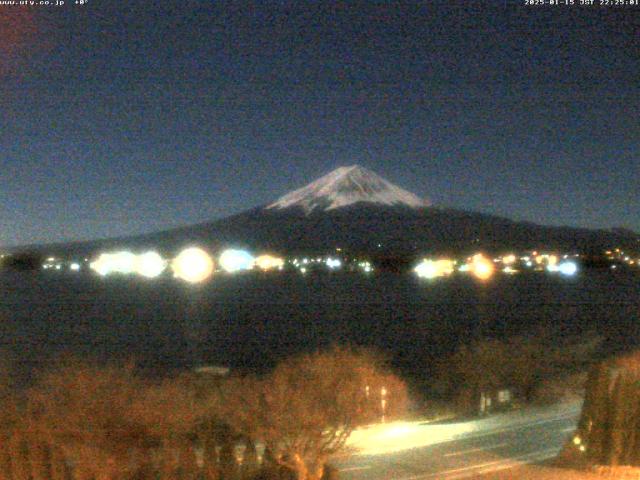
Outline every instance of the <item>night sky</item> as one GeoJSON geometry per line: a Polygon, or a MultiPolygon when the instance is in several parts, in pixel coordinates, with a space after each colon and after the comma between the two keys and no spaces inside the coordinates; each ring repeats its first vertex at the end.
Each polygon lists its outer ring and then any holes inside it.
{"type": "Polygon", "coordinates": [[[360,164],[437,205],[480,211],[546,224],[597,227],[625,226],[640,232],[640,7],[526,7],[520,2],[315,2],[227,1],[138,2],[90,0],[84,7],[67,0],[65,7],[0,7],[0,246],[135,234],[219,218],[271,201],[341,165],[360,164]]]}

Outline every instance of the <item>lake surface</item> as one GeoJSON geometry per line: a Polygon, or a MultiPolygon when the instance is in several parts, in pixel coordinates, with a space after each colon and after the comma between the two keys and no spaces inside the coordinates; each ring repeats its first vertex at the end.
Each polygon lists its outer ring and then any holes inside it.
{"type": "Polygon", "coordinates": [[[404,375],[416,378],[430,374],[435,360],[478,335],[505,336],[533,330],[537,325],[555,329],[556,335],[570,335],[593,330],[604,336],[607,351],[622,351],[640,344],[640,272],[619,272],[591,270],[570,279],[541,273],[497,276],[485,284],[468,277],[457,276],[432,282],[423,281],[410,274],[375,273],[369,276],[356,273],[310,273],[304,276],[296,273],[218,275],[204,285],[193,286],[168,278],[149,280],[119,277],[99,278],[87,273],[24,273],[4,272],[0,277],[0,337],[3,348],[13,354],[25,373],[46,364],[56,355],[64,351],[100,359],[133,358],[143,367],[155,371],[211,364],[258,370],[269,369],[277,360],[292,353],[336,343],[374,346],[391,354],[394,363],[404,375]]]}

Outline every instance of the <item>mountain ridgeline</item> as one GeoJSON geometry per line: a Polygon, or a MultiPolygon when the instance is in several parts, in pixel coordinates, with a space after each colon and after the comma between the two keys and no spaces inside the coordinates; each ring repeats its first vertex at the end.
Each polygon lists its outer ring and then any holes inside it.
{"type": "Polygon", "coordinates": [[[215,250],[231,246],[287,254],[327,252],[339,247],[344,251],[375,256],[411,257],[429,253],[464,253],[480,250],[495,251],[537,249],[557,249],[563,251],[598,254],[605,249],[616,247],[637,250],[640,245],[640,235],[628,230],[598,230],[545,226],[480,213],[437,207],[360,166],[339,168],[303,188],[294,191],[266,206],[258,207],[220,220],[149,234],[112,239],[32,247],[36,251],[51,254],[90,255],[105,249],[126,248],[136,250],[152,248],[171,255],[185,246],[196,244],[215,250]]]}

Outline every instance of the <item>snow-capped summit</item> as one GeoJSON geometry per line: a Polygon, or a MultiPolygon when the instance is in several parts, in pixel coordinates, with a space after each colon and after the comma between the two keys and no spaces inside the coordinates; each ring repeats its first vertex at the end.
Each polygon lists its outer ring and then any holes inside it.
{"type": "Polygon", "coordinates": [[[429,206],[429,202],[389,182],[370,170],[358,165],[340,167],[306,186],[285,195],[267,207],[281,209],[296,207],[302,207],[307,214],[318,208],[325,211],[342,207],[360,202],[390,206],[395,205],[401,205],[414,208],[419,208],[429,206]]]}

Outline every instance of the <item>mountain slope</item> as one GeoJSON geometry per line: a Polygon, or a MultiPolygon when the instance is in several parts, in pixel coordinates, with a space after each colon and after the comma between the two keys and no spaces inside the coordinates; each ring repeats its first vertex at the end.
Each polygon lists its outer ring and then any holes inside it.
{"type": "Polygon", "coordinates": [[[134,250],[155,249],[170,255],[187,246],[199,245],[215,252],[230,246],[248,248],[258,252],[267,250],[284,254],[304,252],[327,252],[339,247],[344,250],[372,255],[411,256],[433,252],[470,252],[482,249],[494,251],[537,249],[557,249],[562,251],[597,252],[617,246],[634,251],[640,248],[640,236],[631,231],[615,231],[543,226],[480,213],[433,207],[426,201],[388,182],[369,170],[356,166],[340,168],[302,188],[285,195],[267,206],[255,208],[221,220],[143,235],[66,244],[24,247],[20,250],[40,251],[45,254],[90,256],[100,251],[125,248],[134,250]]]}

